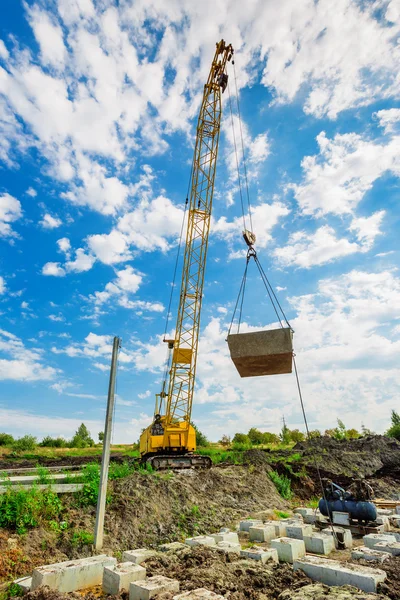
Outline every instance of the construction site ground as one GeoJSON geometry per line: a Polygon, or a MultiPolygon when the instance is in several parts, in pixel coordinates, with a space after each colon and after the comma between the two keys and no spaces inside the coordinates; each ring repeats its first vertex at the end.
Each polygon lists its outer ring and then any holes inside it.
{"type": "MultiPolygon", "coordinates": [[[[323,475],[345,486],[356,476],[364,476],[381,498],[400,500],[400,444],[381,435],[343,443],[323,437],[311,445],[303,443],[288,451],[250,450],[244,453],[242,465],[226,462],[209,470],[149,473],[137,473],[109,483],[110,501],[107,505],[103,553],[110,554],[120,560],[124,550],[143,547],[154,548],[163,543],[177,541],[196,535],[216,532],[222,527],[235,528],[239,520],[247,517],[275,519],[321,494],[314,461],[321,466],[323,475]],[[271,469],[290,477],[295,496],[289,501],[280,496],[269,475],[271,469]]],[[[203,587],[237,600],[242,598],[292,600],[308,599],[319,600],[335,600],[385,598],[400,599],[400,558],[392,558],[379,565],[388,575],[377,596],[351,589],[326,587],[312,582],[302,573],[295,573],[290,565],[264,565],[221,554],[207,548],[197,548],[191,551],[165,555],[145,562],[149,575],[156,572],[180,580],[182,591],[203,587]]],[[[0,529],[0,577],[3,593],[12,579],[30,574],[36,566],[89,556],[93,553],[91,535],[94,529],[95,506],[78,506],[73,494],[62,496],[63,511],[58,523],[32,529],[20,535],[10,530],[0,529]]],[[[27,596],[33,600],[56,600],[64,595],[39,589],[27,596]]],[[[101,595],[100,588],[76,595],[90,599],[101,595]]],[[[344,562],[351,560],[349,551],[340,551],[333,556],[344,562]]],[[[18,467],[17,460],[12,459],[13,468],[18,467]]],[[[363,545],[360,538],[355,545],[363,545]]]]}

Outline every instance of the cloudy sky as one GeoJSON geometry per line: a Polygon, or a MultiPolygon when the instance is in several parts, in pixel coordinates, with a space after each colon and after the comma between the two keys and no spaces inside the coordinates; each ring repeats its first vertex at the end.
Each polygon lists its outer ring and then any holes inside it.
{"type": "MultiPolygon", "coordinates": [[[[194,420],[212,440],[254,427],[278,432],[283,415],[290,427],[303,427],[294,375],[241,380],[230,360],[225,339],[244,268],[241,213],[233,134],[240,138],[235,91],[238,87],[250,194],[259,257],[295,330],[294,343],[311,428],[333,427],[338,416],[348,425],[383,432],[400,397],[399,179],[400,175],[400,0],[281,0],[202,0],[2,0],[0,24],[0,430],[21,434],[70,436],[83,420],[95,435],[103,428],[112,336],[121,336],[114,442],[133,442],[152,416],[155,393],[159,391],[166,349],[162,339],[190,169],[199,104],[216,43],[222,37],[236,48],[236,82],[229,68],[233,115],[230,119],[228,92],[223,95],[224,108],[204,297],[194,420]]],[[[252,264],[243,308],[244,328],[258,329],[274,324],[274,314],[252,264]]],[[[176,292],[168,331],[172,334],[176,312],[176,292]]]]}

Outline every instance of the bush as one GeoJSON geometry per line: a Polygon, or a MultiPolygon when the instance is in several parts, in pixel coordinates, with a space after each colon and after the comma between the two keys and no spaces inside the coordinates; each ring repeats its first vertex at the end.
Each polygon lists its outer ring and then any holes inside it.
{"type": "Polygon", "coordinates": [[[278,444],[280,443],[280,439],[278,435],[274,433],[266,432],[265,432],[261,435],[263,435],[263,444],[278,444]]]}
{"type": "Polygon", "coordinates": [[[400,441],[400,415],[394,410],[392,410],[391,418],[391,422],[392,424],[386,434],[387,436],[392,437],[400,441]]]}
{"type": "Polygon", "coordinates": [[[37,438],[31,435],[26,435],[14,441],[12,445],[12,449],[17,452],[22,451],[31,451],[35,449],[37,445],[37,438]]]}
{"type": "Polygon", "coordinates": [[[50,436],[46,436],[39,445],[42,447],[46,447],[59,448],[67,447],[68,445],[67,441],[63,438],[61,437],[53,438],[50,436]]]}
{"type": "Polygon", "coordinates": [[[0,527],[14,529],[19,533],[25,533],[27,529],[39,526],[42,522],[51,520],[57,518],[60,514],[62,510],[62,505],[58,496],[50,490],[38,490],[36,487],[26,490],[20,488],[16,490],[10,487],[4,494],[0,495],[0,527]]]}
{"type": "Polygon", "coordinates": [[[84,423],[82,423],[76,432],[69,444],[70,448],[82,448],[91,447],[95,445],[94,440],[92,439],[88,430],[84,423]]]}
{"type": "Polygon", "coordinates": [[[83,506],[93,505],[94,507],[97,503],[99,486],[100,478],[100,466],[97,464],[90,463],[85,465],[82,471],[83,472],[82,477],[84,485],[82,490],[78,494],[77,496],[79,504],[83,506]]]}
{"type": "Polygon", "coordinates": [[[251,442],[249,437],[247,434],[239,433],[235,433],[232,442],[235,445],[241,445],[246,446],[246,449],[251,446],[251,442]]]}
{"type": "Polygon", "coordinates": [[[292,441],[296,443],[301,442],[305,440],[305,436],[304,433],[297,429],[293,429],[295,430],[290,430],[290,437],[292,441]]]}
{"type": "Polygon", "coordinates": [[[15,441],[12,435],[5,433],[0,433],[0,446],[12,446],[12,445],[14,442],[15,441]]]}
{"type": "Polygon", "coordinates": [[[252,445],[261,445],[263,442],[263,433],[257,429],[253,427],[249,431],[247,435],[252,445]]]}
{"type": "Polygon", "coordinates": [[[291,483],[290,479],[284,475],[280,475],[275,471],[270,471],[269,475],[275,486],[280,495],[284,498],[289,500],[292,498],[291,483]]]}

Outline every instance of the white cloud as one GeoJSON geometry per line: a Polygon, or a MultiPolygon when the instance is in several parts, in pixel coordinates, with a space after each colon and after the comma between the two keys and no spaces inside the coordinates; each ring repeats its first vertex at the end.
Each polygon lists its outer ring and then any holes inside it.
{"type": "Polygon", "coordinates": [[[365,217],[353,218],[351,225],[349,229],[356,232],[357,240],[362,244],[364,248],[369,249],[373,246],[374,241],[377,236],[382,234],[380,227],[385,216],[386,212],[382,210],[377,212],[376,212],[369,217],[365,217]]]}
{"type": "Polygon", "coordinates": [[[5,293],[7,288],[4,278],[1,275],[0,278],[0,295],[4,294],[5,293]]]}
{"type": "Polygon", "coordinates": [[[3,41],[3,40],[0,39],[0,57],[4,59],[8,59],[9,55],[9,53],[3,41]]]}
{"type": "Polygon", "coordinates": [[[60,313],[57,315],[51,314],[47,317],[54,322],[63,322],[65,321],[65,317],[60,313]]]}
{"type": "Polygon", "coordinates": [[[10,223],[12,223],[19,219],[22,215],[21,203],[14,197],[7,193],[3,193],[5,194],[0,195],[0,237],[12,237],[17,235],[12,229],[10,223]]]}
{"type": "Polygon", "coordinates": [[[43,216],[43,217],[41,221],[39,223],[43,228],[48,229],[52,229],[60,227],[62,225],[62,221],[58,217],[54,217],[47,213],[43,216]]]}
{"type": "Polygon", "coordinates": [[[26,192],[26,194],[33,198],[37,196],[37,191],[33,188],[31,187],[30,186],[26,192]]]}
{"type": "Polygon", "coordinates": [[[95,257],[89,254],[85,253],[84,249],[78,248],[75,253],[75,260],[66,262],[65,269],[69,272],[85,272],[91,269],[95,261],[95,257]]]}
{"type": "Polygon", "coordinates": [[[112,230],[110,234],[100,234],[88,236],[87,242],[90,249],[101,262],[109,265],[130,260],[131,254],[128,250],[128,242],[125,236],[117,230],[112,230]]]}
{"type": "Polygon", "coordinates": [[[384,128],[384,133],[392,133],[396,131],[399,132],[400,122],[400,108],[393,108],[391,109],[381,110],[375,113],[374,115],[379,121],[380,126],[384,128]]]}
{"type": "Polygon", "coordinates": [[[33,6],[29,11],[30,21],[36,39],[39,44],[41,53],[41,57],[44,64],[62,68],[66,57],[66,49],[63,42],[63,35],[61,27],[53,23],[47,12],[40,10],[37,6],[33,6]]]}
{"type": "Polygon", "coordinates": [[[57,239],[57,244],[60,251],[66,254],[69,259],[69,252],[71,248],[71,244],[69,239],[67,238],[62,238],[58,240],[57,239]]]}
{"type": "Polygon", "coordinates": [[[21,302],[21,308],[24,309],[24,310],[29,308],[29,303],[25,301],[21,302]]]}
{"type": "Polygon", "coordinates": [[[54,378],[57,372],[55,368],[43,364],[43,352],[38,349],[27,349],[19,337],[0,329],[0,354],[8,356],[11,358],[0,358],[0,380],[7,380],[30,381],[46,380],[50,380],[54,378]]]}
{"type": "Polygon", "coordinates": [[[49,276],[61,277],[66,275],[64,268],[62,268],[58,262],[48,262],[43,266],[42,270],[42,274],[48,276],[49,276]]]}

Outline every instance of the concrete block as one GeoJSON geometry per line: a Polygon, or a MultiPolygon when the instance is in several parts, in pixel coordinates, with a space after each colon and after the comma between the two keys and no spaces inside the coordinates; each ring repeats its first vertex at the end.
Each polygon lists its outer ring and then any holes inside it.
{"type": "Polygon", "coordinates": [[[367,561],[383,563],[382,562],[387,559],[391,556],[387,553],[376,550],[373,550],[364,546],[356,548],[352,551],[351,556],[353,560],[357,560],[362,559],[367,561]]]}
{"type": "Polygon", "coordinates": [[[303,517],[305,525],[306,524],[314,525],[316,522],[318,518],[317,514],[313,510],[312,514],[308,514],[303,517]]]}
{"type": "Polygon", "coordinates": [[[256,527],[251,527],[249,531],[249,537],[250,541],[269,542],[276,537],[275,527],[267,525],[256,527]]]}
{"type": "Polygon", "coordinates": [[[314,533],[310,536],[304,536],[303,539],[305,545],[306,551],[315,554],[329,555],[335,548],[335,545],[333,537],[324,535],[319,533],[314,533]]]}
{"type": "Polygon", "coordinates": [[[219,550],[227,554],[240,554],[241,550],[241,546],[239,543],[235,543],[223,541],[217,543],[217,550],[219,550]]]}
{"type": "Polygon", "coordinates": [[[214,538],[210,536],[196,536],[194,537],[185,539],[185,544],[192,547],[199,546],[215,546],[216,542],[214,538]]]}
{"type": "Polygon", "coordinates": [[[129,589],[129,600],[149,600],[159,594],[166,592],[179,592],[179,581],[171,579],[164,576],[159,575],[148,578],[147,580],[131,583],[129,589]]]}
{"type": "Polygon", "coordinates": [[[180,594],[173,596],[173,600],[224,600],[224,596],[216,594],[216,593],[211,591],[204,588],[199,588],[194,590],[184,592],[180,594]]]}
{"type": "Polygon", "coordinates": [[[333,526],[334,535],[332,531],[332,527],[329,527],[321,531],[321,534],[331,536],[333,537],[336,549],[351,549],[353,545],[352,535],[350,530],[337,526],[333,526]]]}
{"type": "Polygon", "coordinates": [[[122,562],[131,562],[136,564],[140,564],[146,560],[155,556],[156,555],[156,551],[144,548],[134,549],[135,550],[124,551],[122,557],[122,562]]]}
{"type": "Polygon", "coordinates": [[[391,525],[396,528],[400,528],[400,515],[398,515],[396,514],[389,517],[388,519],[391,525]]]}
{"type": "Polygon", "coordinates": [[[389,509],[377,508],[377,514],[380,516],[391,516],[393,513],[394,512],[393,509],[389,509]]]}
{"type": "Polygon", "coordinates": [[[47,586],[51,589],[63,592],[69,592],[84,589],[98,585],[101,585],[103,576],[104,567],[115,565],[117,560],[106,555],[99,555],[93,557],[78,559],[39,567],[33,570],[31,590],[34,590],[42,586],[47,586]]]}
{"type": "Polygon", "coordinates": [[[369,534],[363,537],[363,541],[365,546],[371,549],[375,549],[376,545],[381,542],[387,542],[392,543],[396,542],[396,538],[394,535],[390,534],[369,534]]]}
{"type": "Polygon", "coordinates": [[[386,532],[390,531],[390,523],[389,518],[391,517],[385,516],[378,516],[376,519],[375,523],[376,523],[381,526],[382,526],[383,531],[386,532]]]}
{"type": "Polygon", "coordinates": [[[146,569],[140,565],[130,562],[126,562],[115,565],[104,567],[102,587],[104,593],[111,595],[117,595],[122,591],[129,591],[129,587],[132,582],[146,579],[146,569]]]}
{"type": "Polygon", "coordinates": [[[306,551],[305,544],[303,540],[288,538],[290,537],[282,537],[271,541],[271,547],[276,550],[278,554],[278,558],[280,562],[287,562],[292,563],[296,560],[305,556],[306,551]]]}
{"type": "Polygon", "coordinates": [[[350,517],[348,513],[344,512],[333,511],[332,516],[332,520],[335,525],[342,525],[349,526],[350,524],[350,517]]]}
{"type": "Polygon", "coordinates": [[[217,544],[220,542],[229,542],[237,544],[239,544],[239,542],[238,533],[230,532],[229,531],[225,533],[211,534],[210,537],[214,538],[214,539],[217,544]]]}
{"type": "Polygon", "coordinates": [[[270,526],[274,527],[275,533],[275,538],[280,537],[286,537],[286,525],[284,522],[280,521],[268,521],[264,523],[264,526],[270,526]]]}
{"type": "Polygon", "coordinates": [[[162,552],[176,552],[176,551],[185,549],[188,550],[188,546],[182,543],[178,542],[171,542],[173,543],[168,543],[160,545],[158,549],[162,552]]]}
{"type": "Polygon", "coordinates": [[[235,365],[241,377],[246,377],[279,374],[292,372],[292,360],[293,356],[292,335],[292,330],[289,328],[279,328],[281,329],[257,331],[249,333],[235,334],[228,335],[227,340],[231,358],[235,365]]]}
{"type": "Polygon", "coordinates": [[[270,561],[278,563],[278,554],[276,550],[272,548],[266,549],[253,547],[255,548],[250,548],[240,551],[240,556],[247,559],[251,559],[259,561],[266,563],[270,561]]]}
{"type": "Polygon", "coordinates": [[[249,532],[250,527],[262,526],[263,522],[260,520],[245,520],[240,522],[239,529],[242,532],[249,532]]]}
{"type": "Polygon", "coordinates": [[[400,515],[400,505],[397,505],[395,508],[395,514],[396,514],[400,515]]]}
{"type": "MultiPolygon", "coordinates": [[[[230,533],[231,530],[229,529],[230,528],[224,527],[220,529],[219,533],[230,533]]],[[[204,589],[202,588],[201,588],[199,589],[204,589]]]]}
{"type": "Polygon", "coordinates": [[[395,543],[389,542],[380,542],[375,545],[375,549],[392,555],[393,556],[400,556],[400,542],[393,542],[395,543]]]}
{"type": "Polygon", "coordinates": [[[293,510],[294,514],[300,514],[303,518],[308,515],[314,514],[314,509],[310,508],[300,507],[293,510]]]}
{"type": "Polygon", "coordinates": [[[303,524],[297,524],[295,525],[288,525],[286,528],[286,537],[296,539],[303,539],[304,536],[311,536],[313,532],[312,526],[303,524]]]}
{"type": "Polygon", "coordinates": [[[386,578],[386,574],[383,570],[351,564],[344,565],[337,561],[312,556],[308,556],[300,560],[295,561],[293,567],[295,571],[300,570],[313,580],[323,583],[329,586],[339,586],[348,585],[356,587],[366,592],[376,593],[378,584],[383,582],[386,578]]]}
{"type": "Polygon", "coordinates": [[[19,586],[25,594],[31,590],[32,581],[32,577],[28,576],[17,579],[13,582],[14,584],[19,586]]]}

